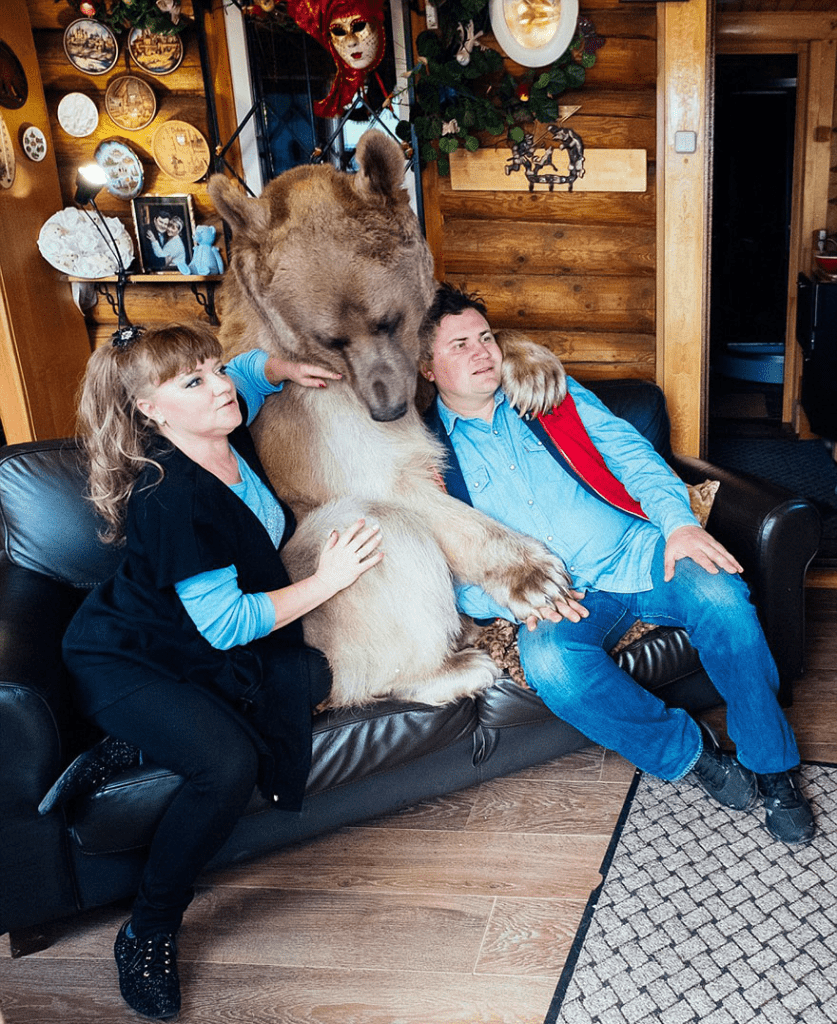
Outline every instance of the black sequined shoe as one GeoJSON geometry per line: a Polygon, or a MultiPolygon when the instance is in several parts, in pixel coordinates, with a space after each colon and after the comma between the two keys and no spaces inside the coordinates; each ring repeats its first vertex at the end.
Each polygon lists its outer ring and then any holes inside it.
{"type": "Polygon", "coordinates": [[[106,737],[90,749],[81,754],[71,763],[54,784],[39,805],[38,810],[41,815],[46,814],[57,805],[68,801],[78,796],[92,792],[109,779],[123,771],[138,765],[141,760],[140,750],[126,742],[110,737],[106,737]]]}
{"type": "Polygon", "coordinates": [[[119,932],[114,945],[114,953],[118,971],[121,995],[127,1004],[137,1012],[147,1017],[157,1019],[170,1019],[178,1014],[181,1004],[180,986],[176,960],[176,943],[174,935],[160,932],[144,940],[126,935],[130,921],[126,921],[119,932]]]}
{"type": "Polygon", "coordinates": [[[788,844],[805,845],[811,841],[815,832],[814,816],[809,802],[801,792],[794,776],[791,772],[756,774],[759,792],[766,810],[765,826],[773,837],[788,844]]]}
{"type": "Polygon", "coordinates": [[[755,778],[752,772],[742,766],[734,757],[723,752],[720,747],[716,736],[704,722],[699,723],[703,739],[703,751],[690,773],[707,793],[724,806],[742,810],[752,807],[756,800],[757,788],[755,778]]]}

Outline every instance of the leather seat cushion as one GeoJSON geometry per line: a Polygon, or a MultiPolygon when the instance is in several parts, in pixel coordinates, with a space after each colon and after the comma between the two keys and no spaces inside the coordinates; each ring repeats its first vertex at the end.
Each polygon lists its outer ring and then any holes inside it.
{"type": "MultiPolygon", "coordinates": [[[[314,718],[313,763],[306,790],[312,794],[397,769],[469,737],[477,727],[477,712],[474,700],[465,699],[439,707],[385,700],[362,708],[328,711],[314,718]]],[[[161,815],[182,781],[179,775],[153,765],[145,765],[120,774],[76,805],[70,833],[86,854],[101,854],[147,846],[161,815]]],[[[270,805],[256,793],[246,813],[268,809],[270,805]]]]}

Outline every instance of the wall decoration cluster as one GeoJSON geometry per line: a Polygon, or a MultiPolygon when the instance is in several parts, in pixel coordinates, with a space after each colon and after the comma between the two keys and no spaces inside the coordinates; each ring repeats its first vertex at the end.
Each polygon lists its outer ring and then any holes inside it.
{"type": "Polygon", "coordinates": [[[450,155],[461,148],[472,153],[479,149],[485,135],[496,138],[507,135],[510,143],[523,142],[525,125],[554,122],[559,119],[558,98],[565,90],[581,88],[603,42],[589,18],[577,18],[577,0],[554,5],[550,0],[538,0],[538,7],[509,0],[494,0],[489,22],[489,0],[449,0],[433,9],[438,27],[421,32],[415,41],[419,60],[412,74],[414,96],[409,121],[401,121],[395,131],[407,143],[415,131],[422,163],[435,162],[441,175],[450,174],[450,155]],[[501,52],[481,42],[492,26],[513,52],[508,54],[516,60],[522,55],[539,64],[516,76],[506,69],[501,52]],[[546,33],[532,37],[538,44],[527,48],[521,41],[520,27],[530,17],[547,24],[546,33]],[[516,41],[510,25],[519,32],[516,41]]]}

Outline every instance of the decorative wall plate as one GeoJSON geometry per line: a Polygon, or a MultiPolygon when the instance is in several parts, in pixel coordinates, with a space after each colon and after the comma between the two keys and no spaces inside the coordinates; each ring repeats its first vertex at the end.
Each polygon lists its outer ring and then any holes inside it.
{"type": "Polygon", "coordinates": [[[39,162],[45,158],[47,151],[47,143],[45,135],[40,129],[33,125],[25,125],[21,132],[21,145],[24,152],[28,158],[34,161],[39,162]]]}
{"type": "Polygon", "coordinates": [[[145,29],[133,28],[128,37],[128,49],[131,57],[140,68],[154,75],[166,75],[174,71],[181,63],[184,53],[183,42],[179,35],[167,35],[154,33],[145,29]]]}
{"type": "Polygon", "coordinates": [[[144,177],[142,164],[139,158],[128,145],[118,139],[103,141],[97,148],[94,155],[96,162],[107,174],[106,188],[112,195],[124,200],[131,200],[142,191],[144,177]]]}
{"type": "Polygon", "coordinates": [[[64,32],[64,48],[67,58],[76,69],[91,75],[99,75],[110,71],[118,60],[118,43],[116,37],[109,27],[91,18],[82,18],[71,23],[64,32]]]}
{"type": "Polygon", "coordinates": [[[178,182],[196,182],[206,174],[210,163],[210,153],[208,144],[200,132],[187,122],[170,120],[163,123],[154,135],[152,142],[152,152],[156,163],[163,172],[178,182]]]}
{"type": "Polygon", "coordinates": [[[551,64],[561,56],[573,40],[579,15],[579,0],[531,0],[524,4],[517,0],[489,0],[489,15],[492,32],[507,56],[525,67],[538,68],[551,64]]]}
{"type": "Polygon", "coordinates": [[[13,143],[4,119],[0,114],[0,188],[10,189],[14,181],[16,169],[16,162],[13,143]]]}
{"type": "Polygon", "coordinates": [[[4,42],[0,40],[0,106],[12,109],[18,109],[23,106],[28,97],[28,84],[25,72],[19,60],[10,47],[4,42]]]}
{"type": "Polygon", "coordinates": [[[63,97],[58,106],[57,115],[60,126],[70,135],[79,138],[85,137],[91,134],[98,125],[99,115],[96,105],[90,97],[80,92],[73,92],[63,97]]]}
{"type": "Polygon", "coordinates": [[[96,213],[74,207],[67,207],[51,216],[42,226],[37,242],[40,253],[55,269],[72,276],[95,279],[115,274],[118,268],[117,262],[109,245],[107,233],[94,221],[101,220],[112,235],[125,267],[129,269],[134,257],[134,245],[126,227],[118,217],[99,218],[96,213]]]}
{"type": "Polygon", "coordinates": [[[151,87],[141,78],[131,75],[125,75],[114,79],[109,83],[105,97],[105,110],[112,121],[123,130],[136,131],[146,127],[154,119],[157,109],[156,97],[151,87]]]}

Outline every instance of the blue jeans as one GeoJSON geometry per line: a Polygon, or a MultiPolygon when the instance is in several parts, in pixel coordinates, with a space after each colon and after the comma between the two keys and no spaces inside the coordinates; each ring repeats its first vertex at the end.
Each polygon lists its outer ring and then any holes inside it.
{"type": "Polygon", "coordinates": [[[712,575],[689,558],[678,559],[673,580],[664,582],[664,541],[661,537],[652,566],[652,590],[628,595],[589,590],[582,602],[590,614],[578,623],[540,621],[533,633],[521,626],[518,637],[521,663],[530,686],[556,715],[573,725],[593,741],[617,752],[643,770],[670,781],[682,777],[692,769],[702,750],[702,738],[696,722],[682,709],[670,708],[627,675],[607,653],[636,619],[662,626],[684,627],[715,687],[727,706],[727,732],[736,745],[739,762],[756,773],[781,772],[798,765],[799,757],[794,735],[777,700],[779,683],[777,670],[743,579],[722,571],[712,575]]]}

